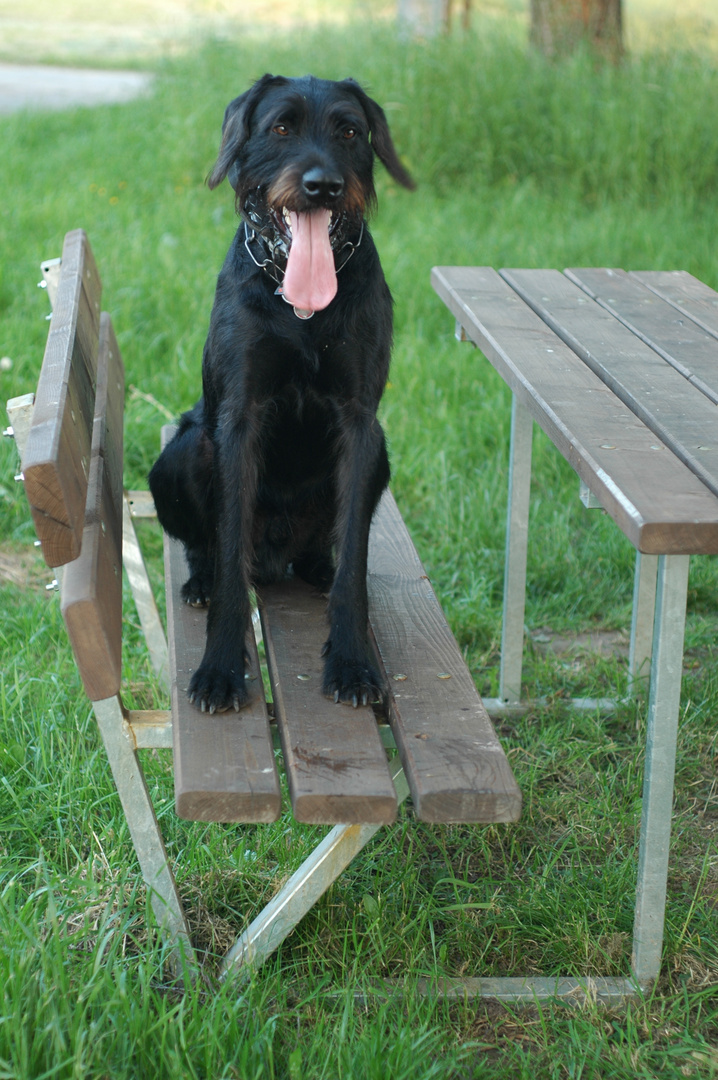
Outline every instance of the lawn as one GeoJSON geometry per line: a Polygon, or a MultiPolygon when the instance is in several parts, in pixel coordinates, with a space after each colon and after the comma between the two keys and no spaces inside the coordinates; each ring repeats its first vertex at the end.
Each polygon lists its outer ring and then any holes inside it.
{"type": "MultiPolygon", "coordinates": [[[[323,830],[295,825],[287,814],[274,826],[200,826],[174,816],[170,763],[162,753],[147,754],[152,791],[207,976],[184,995],[168,981],[109,770],[65,640],[56,593],[47,592],[9,439],[0,448],[0,638],[0,1077],[405,1078],[674,1078],[718,1075],[718,793],[716,781],[718,562],[704,557],[692,560],[664,962],[656,992],[621,1012],[546,1006],[521,1012],[485,1004],[382,997],[372,992],[371,976],[627,973],[629,960],[645,722],[643,706],[626,705],[610,718],[569,713],[561,695],[608,696],[626,688],[625,655],[545,651],[541,638],[601,634],[609,641],[630,622],[633,552],[606,515],[584,510],[572,472],[539,432],[535,437],[525,677],[527,694],[549,694],[554,704],[499,729],[525,798],[522,820],[513,826],[439,828],[415,823],[409,807],[392,829],[383,830],[250,983],[213,985],[217,956],[304,857],[323,830]]],[[[151,59],[157,77],[152,94],[124,106],[1,118],[0,343],[2,399],[34,388],[46,333],[47,297],[36,288],[41,260],[60,254],[64,231],[82,225],[90,235],[127,370],[125,484],[140,487],[158,450],[159,425],[198,396],[201,352],[216,275],[236,224],[229,188],[206,189],[225,104],[265,70],[358,78],[384,105],[403,159],[419,183],[412,195],[378,173],[379,207],[372,228],[396,302],[395,360],[381,412],[391,446],[394,491],[482,694],[496,695],[510,409],[508,392],[479,353],[454,341],[452,321],[428,285],[431,265],[553,266],[588,265],[687,269],[717,289],[718,72],[710,33],[647,45],[618,68],[598,68],[587,55],[555,66],[528,52],[519,4],[476,15],[473,33],[429,42],[398,42],[387,19],[285,31],[209,40],[151,59]]],[[[127,595],[125,670],[132,706],[165,705],[140,642],[136,615],[127,595]]],[[[149,522],[140,536],[159,586],[161,540],[149,522]]]]}

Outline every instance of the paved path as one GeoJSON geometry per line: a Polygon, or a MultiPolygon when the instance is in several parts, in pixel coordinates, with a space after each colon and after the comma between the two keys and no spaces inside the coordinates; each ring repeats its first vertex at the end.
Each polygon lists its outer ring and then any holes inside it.
{"type": "Polygon", "coordinates": [[[20,65],[0,63],[0,113],[6,114],[23,109],[40,110],[57,110],[80,105],[96,105],[128,101],[147,89],[153,77],[149,74],[135,72],[65,68],[36,65],[20,65]]]}

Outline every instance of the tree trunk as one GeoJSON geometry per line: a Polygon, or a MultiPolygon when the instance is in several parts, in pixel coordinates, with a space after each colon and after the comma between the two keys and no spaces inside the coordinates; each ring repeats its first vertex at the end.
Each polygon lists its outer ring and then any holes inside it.
{"type": "Polygon", "coordinates": [[[531,0],[531,22],[530,41],[549,57],[567,56],[583,43],[614,62],[623,54],[621,0],[531,0]]]}

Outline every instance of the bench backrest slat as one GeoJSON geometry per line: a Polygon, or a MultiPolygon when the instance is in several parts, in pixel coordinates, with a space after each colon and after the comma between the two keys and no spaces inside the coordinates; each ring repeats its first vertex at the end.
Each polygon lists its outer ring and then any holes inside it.
{"type": "Polygon", "coordinates": [[[92,437],[100,313],[101,283],[86,235],[81,229],[66,235],[63,249],[61,274],[37,391],[32,423],[23,462],[25,487],[45,560],[52,567],[63,565],[78,557],[82,539],[92,437]]]}
{"type": "Polygon", "coordinates": [[[62,582],[62,611],[85,690],[92,701],[110,698],[119,691],[121,679],[122,591],[122,481],[124,374],[122,362],[109,315],[103,312],[100,325],[97,382],[88,486],[81,551],[78,558],[65,567],[62,582]]]}

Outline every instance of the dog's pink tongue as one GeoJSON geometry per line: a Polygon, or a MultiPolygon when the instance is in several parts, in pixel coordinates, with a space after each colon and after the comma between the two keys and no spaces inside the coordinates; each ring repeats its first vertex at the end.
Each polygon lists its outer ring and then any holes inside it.
{"type": "Polygon", "coordinates": [[[331,214],[329,210],[320,209],[307,213],[289,212],[292,238],[283,285],[284,296],[296,308],[311,311],[318,311],[327,307],[337,293],[337,285],[334,258],[329,239],[329,227],[331,214]]]}

